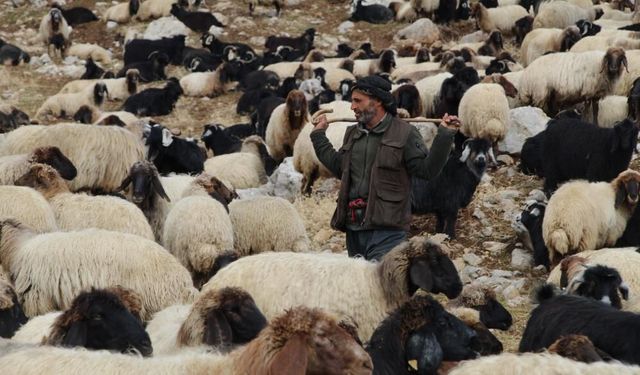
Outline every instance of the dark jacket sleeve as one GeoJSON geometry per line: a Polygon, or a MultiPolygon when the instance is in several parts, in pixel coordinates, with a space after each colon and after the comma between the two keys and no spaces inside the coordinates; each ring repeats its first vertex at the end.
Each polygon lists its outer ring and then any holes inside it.
{"type": "Polygon", "coordinates": [[[455,131],[443,127],[439,127],[430,152],[428,152],[419,131],[414,127],[410,134],[404,149],[404,157],[407,169],[410,175],[426,179],[430,179],[438,175],[446,163],[454,140],[455,131]]]}
{"type": "Polygon", "coordinates": [[[336,151],[326,135],[326,130],[315,130],[311,132],[310,137],[318,160],[337,178],[341,178],[342,174],[342,162],[343,154],[336,151]]]}

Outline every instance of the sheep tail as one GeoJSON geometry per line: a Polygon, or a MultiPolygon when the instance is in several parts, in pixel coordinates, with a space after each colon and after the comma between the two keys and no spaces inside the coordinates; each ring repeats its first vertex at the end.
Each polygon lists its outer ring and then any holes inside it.
{"type": "Polygon", "coordinates": [[[553,284],[545,283],[545,284],[538,288],[535,295],[535,299],[537,303],[543,303],[549,300],[555,296],[556,289],[555,288],[553,284]]]}
{"type": "Polygon", "coordinates": [[[503,139],[505,134],[505,126],[500,119],[492,118],[487,121],[484,127],[481,128],[481,134],[479,134],[479,138],[491,140],[494,143],[503,139]]]}
{"type": "Polygon", "coordinates": [[[556,229],[549,235],[548,247],[561,254],[567,254],[569,250],[569,239],[566,232],[562,229],[556,229]]]}

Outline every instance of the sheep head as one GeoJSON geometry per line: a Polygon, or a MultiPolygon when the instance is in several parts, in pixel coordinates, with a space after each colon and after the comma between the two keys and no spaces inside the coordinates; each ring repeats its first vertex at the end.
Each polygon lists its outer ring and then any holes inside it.
{"type": "Polygon", "coordinates": [[[18,329],[28,321],[20,304],[16,293],[11,283],[3,278],[1,271],[0,274],[0,337],[5,338],[11,338],[18,329]]]}
{"type": "Polygon", "coordinates": [[[502,33],[498,30],[495,30],[490,33],[487,43],[492,45],[497,51],[504,50],[502,33]]]}
{"type": "Polygon", "coordinates": [[[501,85],[505,91],[505,95],[514,98],[518,96],[518,91],[514,85],[501,74],[493,74],[490,76],[485,77],[482,81],[484,83],[495,83],[501,85]]]}
{"type": "Polygon", "coordinates": [[[629,210],[633,210],[637,204],[640,187],[640,173],[629,169],[619,174],[611,183],[616,193],[615,198],[615,207],[618,208],[625,202],[629,210]]]}
{"type": "Polygon", "coordinates": [[[481,178],[485,171],[489,160],[493,160],[495,159],[491,145],[489,141],[485,139],[476,139],[470,138],[465,141],[462,146],[462,150],[459,161],[466,164],[468,169],[471,171],[478,180],[481,178]]]}
{"type": "Polygon", "coordinates": [[[99,82],[94,85],[93,90],[93,101],[95,105],[99,107],[102,105],[106,98],[108,94],[108,90],[106,84],[102,82],[99,82]]]}
{"type": "Polygon", "coordinates": [[[583,335],[570,334],[568,335],[563,335],[548,347],[548,352],[557,354],[564,357],[577,361],[587,363],[599,362],[604,360],[598,352],[599,350],[596,348],[588,337],[583,335]]]}
{"type": "Polygon", "coordinates": [[[303,123],[308,122],[308,111],[307,102],[303,92],[299,90],[293,90],[287,95],[286,102],[286,109],[287,107],[289,125],[292,130],[300,129],[305,124],[303,123]]]}
{"type": "Polygon", "coordinates": [[[560,53],[561,52],[569,51],[573,45],[575,45],[582,37],[579,30],[577,26],[573,25],[564,29],[561,35],[560,53]]]}
{"type": "Polygon", "coordinates": [[[519,47],[527,34],[533,29],[533,16],[526,16],[519,19],[515,22],[514,32],[516,36],[516,43],[519,47]]]}
{"type": "Polygon", "coordinates": [[[194,181],[197,185],[201,186],[210,196],[219,201],[226,207],[232,200],[238,197],[237,193],[229,188],[222,182],[218,178],[213,176],[206,173],[201,173],[194,181]]]}
{"type": "Polygon", "coordinates": [[[132,16],[136,15],[138,13],[140,5],[140,1],[138,0],[130,0],[129,3],[129,15],[132,16]]]}
{"type": "Polygon", "coordinates": [[[430,56],[429,51],[426,47],[422,47],[417,50],[416,55],[415,54],[416,59],[415,63],[418,64],[424,62],[429,62],[430,60],[430,56]]]}
{"type": "Polygon", "coordinates": [[[479,321],[488,328],[493,328],[503,330],[508,330],[512,323],[512,315],[497,301],[495,293],[491,288],[474,285],[468,285],[463,290],[461,294],[456,299],[450,302],[455,306],[458,305],[471,308],[479,312],[479,321]]]}
{"type": "Polygon", "coordinates": [[[51,31],[55,33],[59,31],[61,23],[63,22],[63,16],[61,10],[57,8],[54,8],[50,10],[49,15],[50,19],[51,31]]]}
{"type": "Polygon", "coordinates": [[[612,47],[607,50],[602,62],[601,69],[600,73],[605,72],[609,80],[614,80],[618,78],[623,73],[622,69],[623,65],[628,74],[628,67],[627,58],[624,49],[617,47],[612,47]]]}
{"type": "Polygon", "coordinates": [[[69,191],[69,189],[65,182],[57,171],[49,165],[36,163],[31,165],[28,171],[13,183],[17,186],[26,186],[31,187],[41,193],[48,199],[60,193],[69,191]]]}
{"type": "Polygon", "coordinates": [[[381,72],[386,73],[391,73],[396,67],[395,51],[391,49],[386,49],[380,54],[379,61],[379,67],[381,72]]]}
{"type": "Polygon", "coordinates": [[[619,273],[616,269],[602,265],[596,265],[594,266],[588,266],[576,275],[570,282],[567,288],[568,293],[578,295],[597,300],[610,305],[618,309],[622,308],[621,298],[627,300],[628,298],[629,289],[627,285],[623,283],[622,279],[619,273]]]}
{"type": "Polygon", "coordinates": [[[572,255],[563,259],[560,263],[561,276],[560,281],[560,288],[566,288],[571,280],[573,280],[580,273],[586,268],[587,259],[576,255],[572,255]]]}
{"type": "Polygon", "coordinates": [[[131,95],[135,94],[137,91],[137,85],[139,81],[140,77],[140,74],[138,69],[129,69],[126,73],[126,78],[127,92],[131,95]]]}
{"type": "Polygon", "coordinates": [[[120,186],[116,191],[122,191],[131,184],[133,185],[132,202],[144,209],[149,208],[154,200],[153,198],[155,194],[170,202],[170,200],[163,188],[159,178],[159,174],[154,164],[149,161],[140,161],[133,164],[127,177],[122,182],[120,186]]]}
{"type": "Polygon", "coordinates": [[[73,180],[77,175],[77,170],[74,165],[62,152],[58,147],[51,146],[49,147],[43,147],[37,148],[32,152],[31,161],[35,163],[47,164],[56,169],[64,180],[73,180]]]}

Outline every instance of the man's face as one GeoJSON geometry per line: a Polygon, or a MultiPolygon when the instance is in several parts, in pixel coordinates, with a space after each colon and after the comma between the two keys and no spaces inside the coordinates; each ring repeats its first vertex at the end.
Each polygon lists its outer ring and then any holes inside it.
{"type": "Polygon", "coordinates": [[[351,109],[354,111],[356,119],[359,123],[366,126],[370,123],[375,116],[377,111],[377,106],[378,102],[367,95],[362,93],[355,89],[352,94],[352,100],[351,109]]]}

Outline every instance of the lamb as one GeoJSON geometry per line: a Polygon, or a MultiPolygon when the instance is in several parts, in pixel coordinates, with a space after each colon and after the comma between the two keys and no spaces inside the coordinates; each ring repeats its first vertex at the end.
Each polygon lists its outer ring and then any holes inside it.
{"type": "Polygon", "coordinates": [[[65,45],[68,44],[70,35],[72,29],[64,18],[61,11],[53,7],[41,20],[40,24],[38,37],[45,47],[49,46],[51,38],[55,35],[60,35],[65,45]]]}
{"type": "Polygon", "coordinates": [[[77,170],[71,161],[56,147],[39,147],[29,153],[0,157],[0,185],[13,185],[17,179],[26,173],[30,169],[31,165],[38,163],[47,164],[56,169],[65,180],[73,180],[77,174],[77,170]]]}
{"type": "Polygon", "coordinates": [[[126,77],[122,78],[117,78],[97,80],[87,79],[71,81],[63,86],[59,93],[59,94],[80,92],[85,90],[90,86],[94,85],[99,82],[104,83],[107,89],[107,97],[111,100],[124,100],[137,92],[140,75],[138,69],[131,69],[126,72],[126,77]]]}
{"type": "Polygon", "coordinates": [[[21,305],[18,300],[18,297],[12,285],[0,268],[0,338],[11,338],[19,328],[27,322],[27,318],[25,315],[21,305]]]}
{"type": "Polygon", "coordinates": [[[196,287],[202,286],[212,275],[212,269],[216,258],[223,253],[234,249],[234,231],[228,212],[227,206],[235,195],[218,179],[205,173],[198,176],[183,193],[181,198],[173,207],[165,219],[162,244],[191,272],[196,287]],[[220,201],[214,198],[210,194],[215,195],[220,201]]]}
{"type": "Polygon", "coordinates": [[[289,253],[285,252],[259,254],[239,259],[221,270],[203,287],[203,291],[228,286],[241,287],[252,295],[261,311],[270,319],[291,306],[302,304],[324,308],[337,313],[349,314],[358,326],[358,335],[364,342],[370,338],[375,328],[386,316],[388,311],[401,305],[419,288],[432,293],[445,293],[450,299],[460,295],[462,285],[454,265],[437,244],[421,239],[416,239],[411,242],[405,242],[397,246],[384,256],[379,263],[372,263],[361,259],[347,258],[342,255],[332,254],[289,253]],[[284,287],[304,280],[304,288],[284,287]]]}
{"type": "Polygon", "coordinates": [[[495,8],[486,9],[481,3],[477,3],[472,6],[472,14],[475,18],[479,29],[487,33],[497,29],[505,35],[510,35],[515,25],[516,21],[528,15],[528,13],[521,5],[509,5],[495,8]]]}
{"type": "Polygon", "coordinates": [[[537,291],[537,298],[540,304],[532,311],[519,346],[519,352],[528,352],[542,349],[550,345],[561,336],[569,334],[580,334],[589,338],[595,346],[616,359],[626,363],[635,364],[639,363],[638,353],[634,350],[637,340],[634,336],[624,335],[625,332],[636,332],[638,321],[638,315],[629,312],[621,311],[595,300],[573,295],[554,295],[553,286],[545,285],[537,291]],[[620,337],[625,337],[625,341],[620,341],[620,337]],[[602,320],[608,323],[602,326],[602,320]]]}
{"type": "Polygon", "coordinates": [[[239,345],[243,345],[254,339],[267,324],[266,318],[257,307],[252,297],[240,288],[221,288],[223,289],[203,292],[192,305],[175,305],[157,313],[147,326],[154,348],[154,355],[172,354],[189,347],[204,345],[210,346],[220,351],[227,352],[239,345]]]}
{"type": "Polygon", "coordinates": [[[218,21],[214,15],[208,12],[189,12],[176,3],[172,3],[170,13],[183,23],[190,29],[196,32],[205,33],[213,26],[224,27],[224,25],[218,21]]]}
{"type": "Polygon", "coordinates": [[[541,28],[558,28],[563,29],[574,24],[580,20],[586,20],[593,22],[596,18],[596,9],[592,8],[588,9],[583,8],[577,5],[562,1],[562,2],[553,1],[540,4],[540,7],[534,20],[533,27],[534,29],[541,28]]]}
{"type": "MultiPolygon", "coordinates": [[[[538,58],[529,64],[522,74],[519,83],[519,99],[523,105],[533,105],[541,108],[548,114],[552,116],[556,114],[559,109],[585,101],[592,101],[595,106],[598,100],[613,90],[613,86],[627,67],[627,58],[623,49],[616,47],[611,47],[606,52],[594,51],[576,53],[570,52],[549,54],[538,58]],[[549,66],[553,66],[555,68],[549,71],[549,66]],[[574,74],[579,70],[580,74],[574,74]]],[[[593,109],[597,119],[597,107],[593,109]]]]}
{"type": "Polygon", "coordinates": [[[57,225],[61,231],[70,231],[91,228],[98,228],[107,230],[133,234],[153,241],[153,233],[145,217],[138,207],[133,204],[118,197],[106,196],[91,196],[83,194],[72,194],[64,180],[55,169],[45,164],[32,164],[26,173],[15,181],[16,186],[27,186],[33,188],[42,194],[49,202],[54,212],[57,225]]]}
{"type": "Polygon", "coordinates": [[[98,20],[98,17],[90,10],[86,8],[82,7],[73,7],[68,9],[64,9],[57,3],[52,4],[52,8],[59,9],[62,13],[62,14],[68,25],[73,26],[98,20]]]}
{"type": "Polygon", "coordinates": [[[466,141],[461,152],[454,152],[450,156],[442,170],[436,177],[428,181],[417,178],[412,178],[411,200],[411,210],[413,214],[436,213],[437,219],[436,232],[444,233],[455,239],[455,226],[459,209],[468,206],[490,159],[491,145],[486,139],[471,139],[466,141]]]}
{"type": "Polygon", "coordinates": [[[501,140],[505,137],[507,129],[506,129],[509,112],[509,104],[507,100],[507,96],[514,97],[518,94],[514,86],[501,75],[495,74],[485,78],[481,83],[471,86],[464,94],[461,100],[458,113],[462,124],[460,131],[466,137],[485,139],[494,144],[501,140]]]}
{"type": "Polygon", "coordinates": [[[288,46],[295,50],[303,51],[305,55],[312,49],[315,35],[316,31],[315,28],[308,28],[301,36],[296,38],[288,37],[268,36],[265,42],[265,52],[276,52],[280,46],[288,46]]]}
{"type": "Polygon", "coordinates": [[[96,44],[91,44],[77,43],[72,45],[66,50],[66,55],[72,56],[76,56],[81,59],[85,60],[90,57],[95,61],[101,62],[107,64],[111,64],[111,52],[96,44]]]}
{"type": "Polygon", "coordinates": [[[574,24],[564,29],[554,29],[540,28],[533,30],[527,34],[522,42],[521,53],[521,61],[525,67],[529,65],[534,60],[548,52],[562,52],[569,51],[581,38],[580,30],[574,24]]]}
{"type": "Polygon", "coordinates": [[[135,114],[137,116],[161,116],[170,114],[173,110],[180,96],[184,93],[177,78],[171,77],[163,88],[149,88],[128,97],[124,103],[122,110],[135,114]]]}
{"type": "Polygon", "coordinates": [[[128,23],[132,18],[132,17],[136,16],[140,8],[140,0],[129,0],[129,1],[112,6],[107,9],[102,17],[106,21],[112,21],[121,24],[128,23]]]}
{"type": "MultiPolygon", "coordinates": [[[[170,38],[162,38],[158,40],[135,39],[126,44],[124,48],[124,65],[127,66],[133,63],[147,61],[153,52],[163,53],[167,55],[171,64],[177,65],[181,65],[183,52],[185,45],[185,35],[178,35],[170,38]]],[[[153,3],[153,1],[145,1],[143,4],[153,3]]]]}
{"type": "Polygon", "coordinates": [[[463,289],[460,295],[456,298],[449,301],[446,305],[447,310],[455,314],[454,309],[467,308],[471,308],[477,311],[478,315],[478,322],[482,323],[485,327],[494,329],[507,330],[511,327],[513,319],[510,313],[497,301],[495,292],[489,287],[476,284],[468,284],[463,289]]]}
{"type": "Polygon", "coordinates": [[[273,320],[261,332],[256,339],[226,355],[199,352],[193,351],[178,355],[145,359],[119,354],[52,348],[15,348],[11,344],[8,354],[0,358],[2,368],[18,368],[27,373],[82,373],[111,374],[118,372],[125,374],[135,374],[153,372],[169,374],[180,374],[198,372],[235,375],[248,374],[296,374],[313,373],[317,368],[327,375],[353,374],[358,375],[371,375],[372,364],[369,356],[350,334],[341,327],[333,316],[318,309],[311,309],[301,306],[290,310],[273,320]]]}
{"type": "Polygon", "coordinates": [[[277,17],[280,15],[281,9],[285,4],[286,3],[282,0],[247,0],[246,2],[248,3],[249,7],[249,15],[252,16],[256,6],[260,5],[264,5],[273,4],[276,10],[275,15],[277,17]]]}
{"type": "Polygon", "coordinates": [[[103,79],[114,78],[114,74],[110,71],[106,71],[95,63],[92,58],[89,57],[85,63],[85,71],[80,78],[82,80],[98,79],[103,78],[103,79]]]}
{"type": "Polygon", "coordinates": [[[57,94],[50,97],[42,104],[36,113],[35,118],[43,120],[45,116],[50,114],[56,117],[66,117],[71,116],[76,113],[81,106],[86,105],[101,107],[108,94],[106,85],[102,82],[98,82],[82,91],[77,93],[57,94]]]}
{"type": "Polygon", "coordinates": [[[562,256],[586,250],[596,249],[613,245],[622,234],[629,219],[637,203],[640,179],[640,173],[630,170],[621,173],[611,183],[605,182],[597,182],[591,183],[580,180],[567,183],[561,186],[550,199],[543,222],[543,237],[549,252],[550,261],[552,265],[557,264],[562,256]],[[575,219],[580,216],[580,220],[575,219]]]}
{"type": "Polygon", "coordinates": [[[350,18],[348,19],[355,22],[359,21],[363,21],[376,24],[382,24],[387,23],[393,20],[395,16],[392,10],[386,6],[380,5],[381,4],[363,5],[361,0],[356,0],[356,3],[350,18]]]}
{"type": "Polygon", "coordinates": [[[234,242],[234,249],[240,257],[270,251],[282,251],[305,252],[310,250],[310,242],[304,224],[300,215],[289,201],[279,197],[260,196],[246,199],[236,200],[229,205],[229,214],[233,228],[234,242]],[[277,217],[272,215],[277,212],[277,217]]]}
{"type": "Polygon", "coordinates": [[[13,44],[7,43],[0,38],[0,64],[5,65],[12,64],[10,65],[16,66],[23,62],[25,63],[29,63],[31,58],[29,54],[25,52],[21,49],[13,44]]]}
{"type": "Polygon", "coordinates": [[[197,292],[193,286],[188,271],[167,251],[152,241],[130,234],[93,229],[71,232],[58,232],[38,235],[14,219],[1,220],[0,260],[15,283],[16,291],[21,297],[26,315],[31,317],[57,309],[67,309],[72,300],[80,291],[90,287],[107,287],[113,285],[121,285],[134,291],[141,296],[146,316],[141,317],[146,320],[154,313],[172,304],[191,302],[197,292]]]}
{"type": "Polygon", "coordinates": [[[20,342],[67,347],[82,347],[92,350],[106,350],[122,353],[139,353],[145,356],[150,356],[152,352],[151,341],[141,322],[128,308],[127,304],[119,298],[118,294],[108,289],[92,289],[77,294],[66,311],[50,313],[33,319],[21,328],[13,339],[20,342]]]}
{"type": "Polygon", "coordinates": [[[0,145],[0,156],[28,153],[39,147],[52,146],[58,147],[63,154],[73,163],[77,170],[77,176],[69,183],[69,187],[73,192],[82,188],[95,189],[111,192],[117,188],[127,174],[130,166],[136,161],[144,159],[144,148],[137,135],[128,130],[119,127],[76,124],[58,124],[54,126],[44,126],[36,125],[21,127],[5,135],[4,140],[0,145]]]}
{"type": "Polygon", "coordinates": [[[204,96],[209,97],[213,97],[221,95],[227,92],[231,85],[231,81],[236,80],[241,66],[241,62],[225,62],[218,67],[215,72],[201,72],[191,73],[180,79],[180,84],[185,96],[192,96],[199,97],[204,96]]]}
{"type": "Polygon", "coordinates": [[[159,173],[164,174],[172,172],[177,173],[199,173],[203,171],[206,156],[195,142],[173,136],[170,130],[158,124],[152,126],[147,137],[146,145],[148,146],[148,159],[152,161],[156,167],[159,173]]]}
{"type": "Polygon", "coordinates": [[[545,175],[544,190],[549,193],[553,192],[560,183],[577,178],[584,178],[590,181],[610,181],[628,167],[633,152],[637,143],[638,129],[631,120],[626,119],[617,124],[612,128],[601,128],[575,118],[565,118],[550,121],[543,137],[544,150],[542,154],[544,177],[545,175]]]}
{"type": "Polygon", "coordinates": [[[286,156],[292,156],[294,144],[298,136],[304,125],[308,120],[307,102],[302,92],[298,90],[294,90],[288,94],[286,102],[275,108],[271,116],[266,129],[266,136],[265,140],[271,156],[278,162],[282,161],[286,156]]]}

